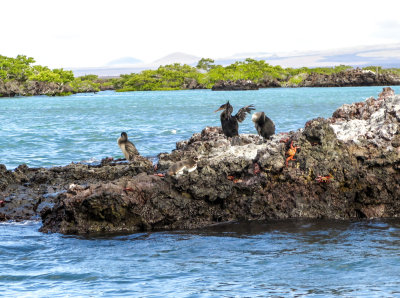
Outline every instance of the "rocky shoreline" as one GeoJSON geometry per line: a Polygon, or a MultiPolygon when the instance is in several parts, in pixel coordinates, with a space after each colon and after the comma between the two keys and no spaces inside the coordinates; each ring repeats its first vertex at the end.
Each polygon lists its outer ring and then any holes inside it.
{"type": "Polygon", "coordinates": [[[400,77],[389,73],[375,73],[369,70],[355,69],[343,71],[336,73],[328,74],[316,73],[304,74],[299,83],[293,83],[289,81],[270,78],[262,80],[260,83],[256,83],[250,80],[239,80],[233,81],[229,80],[216,82],[212,89],[214,91],[226,91],[249,90],[257,90],[261,88],[296,87],[347,87],[370,86],[375,86],[400,85],[400,77]]]}
{"type": "Polygon", "coordinates": [[[229,80],[225,81],[221,80],[215,83],[211,89],[213,90],[211,91],[227,91],[248,90],[256,90],[260,89],[259,84],[255,83],[250,80],[239,80],[233,81],[229,80]]]}
{"type": "Polygon", "coordinates": [[[115,161],[109,158],[104,158],[99,165],[91,165],[76,163],[61,167],[43,168],[30,168],[25,165],[21,165],[13,171],[7,170],[4,165],[0,165],[0,221],[11,220],[17,221],[35,219],[40,219],[40,213],[42,209],[50,207],[57,201],[59,195],[73,189],[74,185],[82,185],[101,182],[110,181],[126,176],[132,177],[141,173],[153,174],[153,169],[152,162],[146,158],[138,157],[135,161],[128,163],[125,161],[115,161]]]}
{"type": "MultiPolygon", "coordinates": [[[[296,84],[287,78],[265,78],[257,83],[250,80],[241,79],[239,80],[223,80],[217,81],[210,90],[217,91],[259,90],[260,88],[301,87],[343,87],[400,85],[400,77],[388,72],[377,73],[367,70],[355,69],[343,71],[337,73],[327,74],[317,73],[303,74],[296,84]]],[[[0,79],[0,97],[28,96],[41,95],[55,96],[60,95],[69,95],[75,93],[89,93],[108,90],[117,90],[113,84],[106,84],[100,79],[98,81],[99,85],[98,89],[92,84],[81,84],[78,91],[74,89],[68,84],[62,84],[51,82],[28,81],[23,83],[12,81],[5,82],[0,79]]],[[[186,78],[182,86],[182,90],[188,90],[207,89],[206,86],[191,78],[186,78]]]]}
{"type": "Polygon", "coordinates": [[[0,97],[30,96],[41,95],[55,96],[58,95],[67,95],[72,94],[73,90],[72,87],[67,84],[59,84],[52,82],[48,82],[28,81],[23,83],[15,81],[9,81],[5,82],[0,79],[0,97]]]}
{"type": "Polygon", "coordinates": [[[78,89],[74,89],[69,83],[64,84],[60,83],[40,81],[25,81],[27,82],[9,81],[5,82],[0,79],[0,97],[31,96],[47,95],[48,96],[62,96],[69,95],[77,93],[91,93],[101,91],[112,90],[116,90],[112,84],[107,85],[99,81],[99,87],[97,88],[92,84],[82,84],[78,89]]]}
{"type": "Polygon", "coordinates": [[[325,74],[313,73],[309,74],[297,87],[346,87],[369,86],[379,86],[396,85],[400,85],[400,77],[393,74],[387,73],[383,73],[373,72],[369,70],[355,69],[344,71],[338,73],[334,73],[330,75],[325,74]]]}
{"type": "Polygon", "coordinates": [[[400,97],[389,88],[385,88],[378,99],[370,98],[362,102],[342,106],[328,119],[319,118],[308,121],[302,129],[272,136],[268,141],[251,134],[240,135],[239,144],[234,146],[222,133],[220,127],[207,127],[200,133],[195,133],[190,139],[178,142],[174,152],[160,154],[156,171],[163,172],[178,161],[196,157],[198,166],[195,171],[176,176],[159,177],[155,174],[152,163],[148,159],[140,157],[130,163],[105,159],[98,165],[71,164],[65,167],[43,168],[29,168],[23,165],[12,171],[0,165],[0,220],[43,219],[41,231],[73,234],[144,231],[199,228],[222,222],[298,218],[322,218],[337,219],[391,217],[400,217],[400,97]],[[291,145],[298,147],[297,152],[289,154],[291,145]]]}

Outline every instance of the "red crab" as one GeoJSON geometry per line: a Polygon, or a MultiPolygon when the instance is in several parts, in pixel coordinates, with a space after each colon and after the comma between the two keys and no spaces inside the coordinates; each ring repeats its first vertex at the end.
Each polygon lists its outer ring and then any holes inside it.
{"type": "Polygon", "coordinates": [[[317,178],[315,180],[320,183],[323,182],[321,183],[326,183],[331,181],[332,178],[333,180],[333,176],[329,174],[330,175],[324,176],[319,176],[321,175],[317,176],[317,178]]]}
{"type": "Polygon", "coordinates": [[[244,181],[241,179],[236,178],[233,176],[229,175],[228,177],[227,175],[227,179],[234,182],[236,185],[236,183],[240,183],[244,181]]]}
{"type": "Polygon", "coordinates": [[[288,158],[286,160],[286,168],[288,165],[288,161],[291,160],[297,160],[295,159],[294,158],[294,157],[297,151],[300,147],[296,146],[293,146],[293,141],[291,141],[290,147],[286,154],[288,155],[288,158]]]}

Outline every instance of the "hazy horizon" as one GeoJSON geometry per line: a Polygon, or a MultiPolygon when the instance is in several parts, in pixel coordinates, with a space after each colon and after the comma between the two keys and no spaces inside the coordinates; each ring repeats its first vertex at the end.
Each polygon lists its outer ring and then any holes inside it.
{"type": "Polygon", "coordinates": [[[400,23],[397,16],[400,2],[394,0],[370,1],[350,1],[338,0],[331,4],[318,0],[276,2],[256,0],[243,1],[217,1],[205,0],[201,2],[174,0],[167,1],[153,0],[143,2],[123,0],[108,1],[102,0],[88,0],[84,1],[72,0],[65,2],[46,0],[31,1],[25,0],[6,0],[1,2],[3,14],[0,23],[3,28],[3,42],[0,46],[0,54],[12,57],[21,54],[36,58],[36,63],[54,68],[99,67],[122,57],[131,57],[149,63],[175,52],[187,53],[191,55],[216,59],[233,56],[242,53],[260,53],[320,51],[342,48],[400,43],[400,23]]]}
{"type": "MultiPolygon", "coordinates": [[[[261,59],[272,65],[279,65],[286,68],[287,67],[297,68],[304,67],[333,67],[339,65],[348,65],[354,67],[377,66],[381,66],[385,68],[400,68],[400,43],[397,44],[374,46],[346,48],[323,51],[318,51],[283,53],[245,53],[219,59],[215,59],[215,64],[226,66],[235,62],[243,60],[246,58],[261,59]]],[[[137,73],[146,69],[155,69],[162,65],[172,64],[176,62],[196,66],[198,61],[202,58],[185,53],[173,53],[148,64],[131,57],[125,57],[116,61],[136,61],[131,64],[122,64],[114,63],[103,66],[87,68],[83,67],[79,68],[70,68],[76,76],[80,76],[88,74],[95,74],[103,77],[116,76],[123,74],[137,73]]],[[[212,57],[203,57],[206,58],[214,58],[212,57]]]]}

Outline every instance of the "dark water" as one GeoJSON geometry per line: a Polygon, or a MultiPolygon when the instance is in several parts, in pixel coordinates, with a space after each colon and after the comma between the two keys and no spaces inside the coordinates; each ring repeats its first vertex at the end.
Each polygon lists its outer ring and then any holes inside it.
{"type": "Polygon", "coordinates": [[[352,221],[325,221],[289,220],[264,223],[234,223],[196,231],[151,233],[116,236],[86,238],[38,233],[39,224],[30,222],[22,224],[0,224],[0,295],[8,297],[63,297],[67,296],[104,297],[115,296],[134,297],[262,297],[274,295],[284,297],[312,296],[317,297],[335,296],[358,297],[400,297],[400,220],[352,221]]]}

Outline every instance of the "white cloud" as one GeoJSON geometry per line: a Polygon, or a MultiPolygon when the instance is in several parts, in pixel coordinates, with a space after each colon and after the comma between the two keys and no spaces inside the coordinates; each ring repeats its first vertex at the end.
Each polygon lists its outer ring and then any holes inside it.
{"type": "Polygon", "coordinates": [[[377,27],[374,33],[374,36],[387,39],[388,41],[392,41],[397,42],[400,40],[400,22],[399,22],[395,20],[386,20],[381,22],[377,23],[377,27]]]}
{"type": "Polygon", "coordinates": [[[398,49],[391,49],[378,51],[374,51],[362,53],[358,54],[358,56],[363,57],[371,57],[379,59],[384,59],[385,57],[389,57],[391,58],[400,59],[400,48],[396,48],[398,49]]]}
{"type": "Polygon", "coordinates": [[[1,4],[2,15],[0,22],[2,29],[2,41],[0,45],[0,54],[10,56],[24,54],[34,57],[38,63],[52,67],[99,66],[117,58],[130,56],[149,62],[173,52],[183,52],[202,57],[218,58],[244,52],[289,52],[307,50],[319,50],[400,41],[398,26],[392,28],[389,22],[396,22],[400,4],[399,0],[360,1],[336,0],[329,5],[327,1],[307,0],[303,1],[221,0],[188,1],[184,0],[155,0],[139,1],[117,0],[112,1],[74,0],[66,1],[44,0],[3,0],[1,4]]]}

